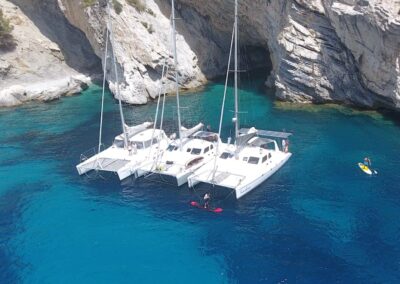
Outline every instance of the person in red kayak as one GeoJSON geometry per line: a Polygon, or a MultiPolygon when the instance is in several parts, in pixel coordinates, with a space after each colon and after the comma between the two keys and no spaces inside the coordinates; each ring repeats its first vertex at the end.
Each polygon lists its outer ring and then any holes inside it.
{"type": "Polygon", "coordinates": [[[207,192],[204,196],[203,198],[204,202],[204,207],[205,209],[209,209],[209,203],[211,199],[211,197],[210,193],[207,192]]]}

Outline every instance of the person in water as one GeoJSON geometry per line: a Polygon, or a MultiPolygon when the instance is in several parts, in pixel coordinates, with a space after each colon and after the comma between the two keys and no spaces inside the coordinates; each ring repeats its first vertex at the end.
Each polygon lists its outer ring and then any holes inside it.
{"type": "Polygon", "coordinates": [[[368,167],[369,168],[371,168],[371,160],[367,157],[365,157],[364,160],[364,165],[368,167]]]}
{"type": "Polygon", "coordinates": [[[208,193],[205,194],[203,200],[204,198],[204,208],[207,209],[209,208],[209,203],[211,199],[211,195],[208,193]]]}

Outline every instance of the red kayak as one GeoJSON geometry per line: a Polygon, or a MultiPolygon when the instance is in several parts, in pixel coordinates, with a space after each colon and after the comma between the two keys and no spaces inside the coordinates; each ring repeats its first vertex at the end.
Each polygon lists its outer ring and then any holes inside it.
{"type": "Polygon", "coordinates": [[[189,204],[191,204],[191,206],[211,212],[218,213],[220,213],[224,210],[221,208],[205,208],[198,203],[199,202],[193,201],[189,204]]]}

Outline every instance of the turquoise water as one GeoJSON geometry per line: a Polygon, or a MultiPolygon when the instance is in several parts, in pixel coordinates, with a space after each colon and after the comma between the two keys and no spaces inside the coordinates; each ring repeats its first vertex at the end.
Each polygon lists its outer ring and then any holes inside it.
{"type": "MultiPolygon", "coordinates": [[[[274,103],[254,81],[241,94],[242,121],[260,128],[291,131],[295,134],[291,140],[292,159],[274,176],[240,201],[217,200],[213,203],[224,208],[224,213],[217,215],[189,207],[189,201],[198,199],[197,194],[186,187],[178,188],[144,179],[119,182],[114,175],[78,177],[75,167],[80,154],[97,143],[101,89],[95,86],[80,95],[45,104],[31,104],[18,108],[0,110],[0,283],[188,283],[396,283],[400,281],[400,177],[399,173],[400,121],[374,112],[362,112],[335,106],[294,106],[274,103]],[[373,178],[363,174],[355,164],[368,154],[379,174],[373,178]]],[[[217,82],[200,91],[182,96],[182,114],[185,125],[190,126],[201,120],[216,130],[223,86],[217,82]]],[[[109,144],[120,129],[117,105],[108,93],[106,100],[104,142],[109,144]]],[[[151,119],[156,103],[138,107],[124,107],[129,124],[151,119]]],[[[166,129],[169,134],[175,127],[175,98],[167,99],[166,129]]],[[[223,135],[227,138],[233,129],[228,116],[224,123],[223,135]]],[[[226,114],[231,117],[232,100],[230,95],[226,114]]]]}

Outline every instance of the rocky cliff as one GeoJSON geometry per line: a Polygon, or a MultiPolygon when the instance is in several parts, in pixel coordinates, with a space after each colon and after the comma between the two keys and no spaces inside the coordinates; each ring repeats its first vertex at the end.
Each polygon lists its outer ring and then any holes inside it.
{"type": "MultiPolygon", "coordinates": [[[[278,99],[298,102],[338,102],[373,108],[382,107],[400,110],[400,0],[240,0],[239,4],[240,22],[240,42],[245,51],[250,51],[251,66],[273,65],[265,76],[267,85],[276,87],[278,99]]],[[[21,95],[13,86],[46,78],[46,72],[52,75],[47,77],[73,78],[78,74],[90,74],[99,69],[97,62],[108,63],[107,77],[111,90],[115,90],[115,75],[110,65],[111,52],[104,58],[106,10],[106,1],[58,0],[3,0],[1,4],[15,27],[14,32],[18,44],[16,50],[1,53],[0,65],[1,85],[0,102],[9,101],[10,89],[14,91],[13,96],[19,99],[21,95]],[[39,54],[43,57],[39,60],[34,60],[39,54]],[[25,58],[21,65],[18,58],[25,58]]],[[[115,39],[112,48],[116,56],[122,99],[128,103],[141,104],[157,96],[163,63],[170,69],[166,85],[167,91],[171,91],[173,86],[169,20],[170,14],[170,1],[158,0],[118,0],[122,9],[110,9],[115,39]]],[[[224,73],[226,65],[233,20],[233,0],[214,1],[176,0],[177,37],[180,83],[181,88],[191,88],[201,85],[208,79],[224,73]]]]}
{"type": "MultiPolygon", "coordinates": [[[[369,1],[359,0],[284,0],[280,1],[262,0],[240,1],[241,42],[250,45],[264,47],[270,55],[274,68],[266,83],[276,87],[279,99],[297,102],[342,102],[365,107],[386,107],[400,109],[400,0],[373,0],[369,1]]],[[[204,17],[209,19],[214,29],[224,33],[230,33],[232,18],[233,1],[210,1],[209,5],[203,5],[197,0],[180,0],[204,17]]]]}
{"type": "Polygon", "coordinates": [[[0,105],[7,106],[17,105],[30,100],[51,100],[61,96],[76,93],[85,88],[90,82],[90,76],[101,72],[101,64],[97,57],[93,55],[92,48],[83,33],[68,22],[59,7],[56,1],[44,0],[19,0],[11,1],[1,0],[0,7],[13,26],[12,35],[14,42],[13,46],[0,49],[0,105]]]}
{"type": "MultiPolygon", "coordinates": [[[[162,69],[165,62],[170,74],[166,83],[166,91],[170,93],[173,89],[173,60],[171,56],[171,31],[169,21],[169,15],[162,12],[163,5],[158,5],[152,0],[147,1],[141,10],[120,0],[123,6],[122,11],[118,14],[115,9],[110,9],[112,28],[114,39],[110,44],[115,55],[118,67],[118,77],[121,82],[120,87],[122,99],[126,102],[134,104],[145,104],[149,98],[155,98],[159,91],[162,69]]],[[[63,9],[70,22],[84,31],[96,53],[102,60],[104,65],[105,28],[107,20],[106,12],[107,6],[105,1],[99,1],[83,10],[80,0],[61,0],[63,9]]],[[[198,63],[198,59],[191,46],[197,38],[202,38],[199,31],[186,31],[190,39],[184,37],[181,32],[177,36],[177,47],[178,51],[180,84],[182,88],[192,88],[197,87],[206,82],[204,75],[198,63]]],[[[111,49],[107,57],[107,77],[111,91],[115,91],[115,76],[111,60],[111,49]]]]}

